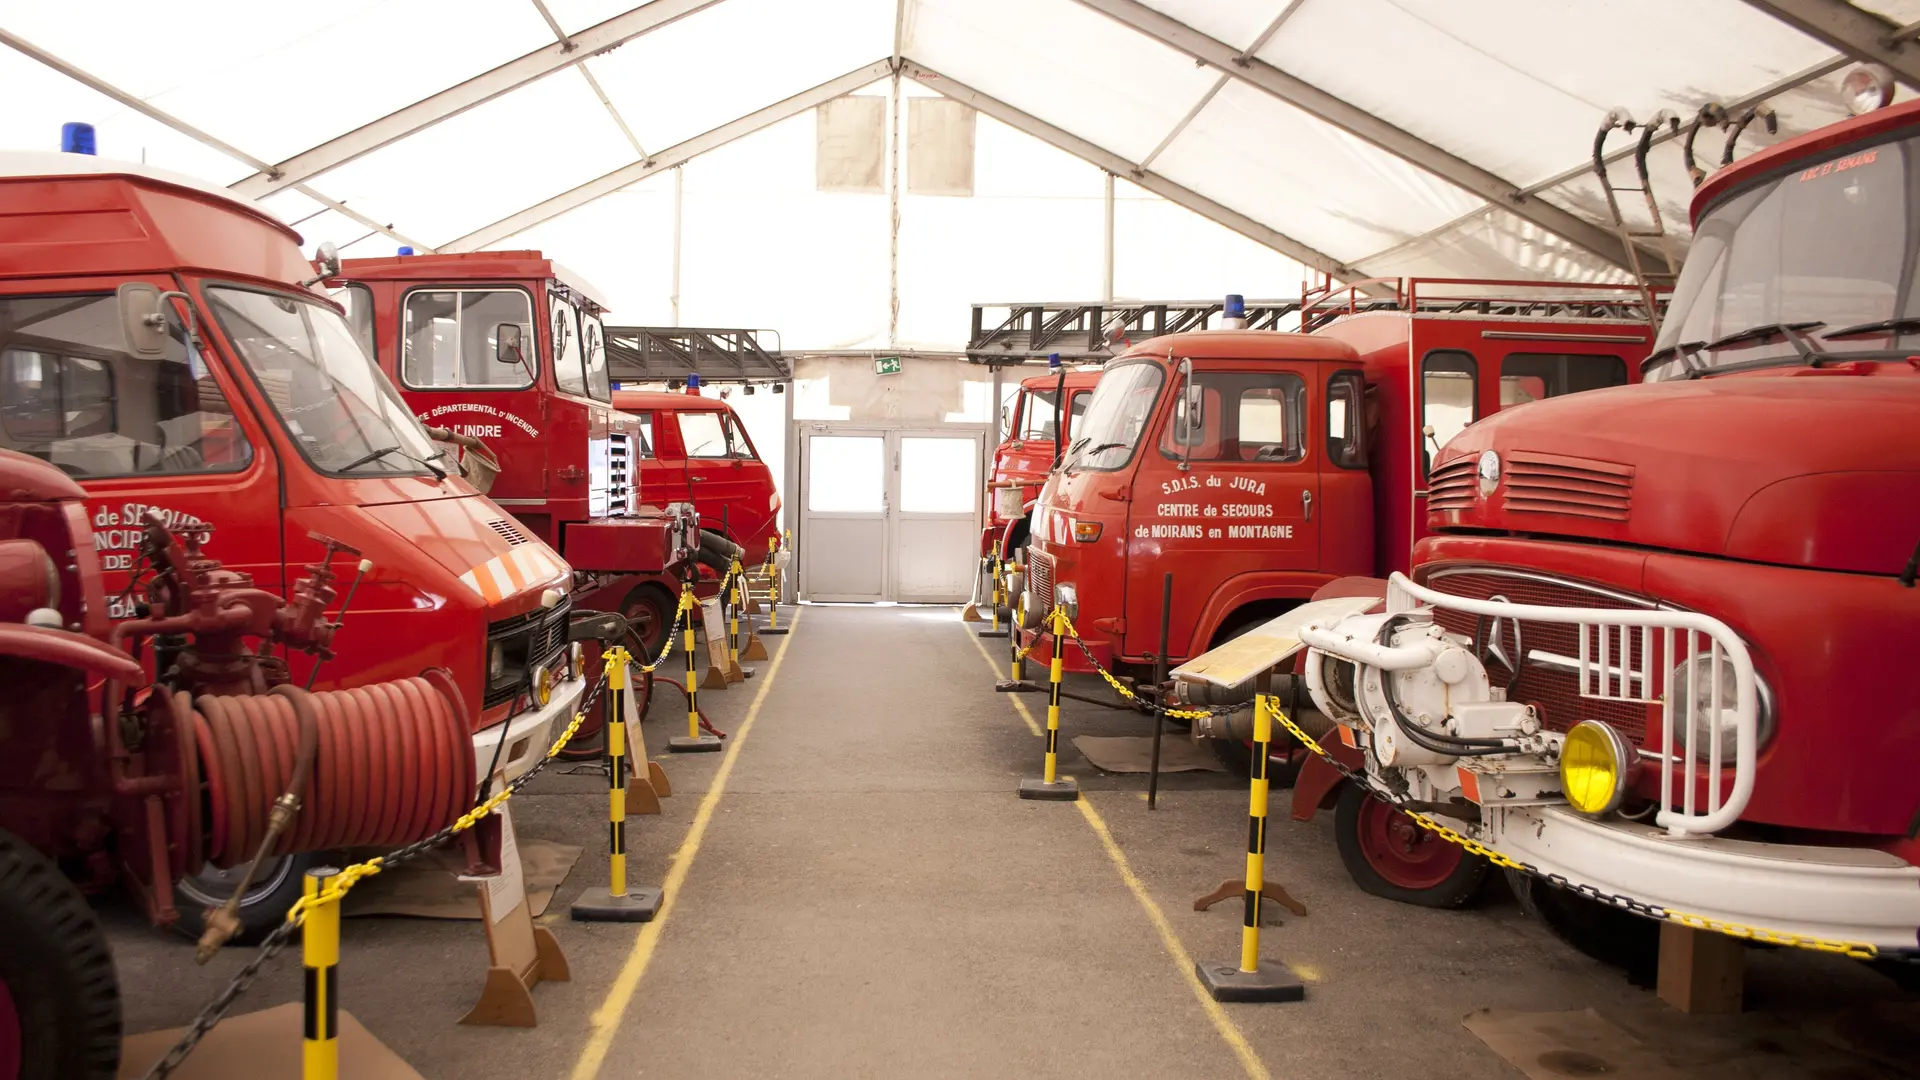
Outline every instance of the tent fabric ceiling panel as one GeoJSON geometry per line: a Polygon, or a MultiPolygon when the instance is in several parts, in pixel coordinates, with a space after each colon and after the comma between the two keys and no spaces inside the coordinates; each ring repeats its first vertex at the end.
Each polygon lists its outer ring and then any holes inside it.
{"type": "Polygon", "coordinates": [[[562,73],[476,107],[424,131],[348,163],[316,180],[332,196],[398,225],[430,245],[446,242],[526,205],[610,171],[634,159],[633,150],[582,78],[573,73],[562,73]],[[415,183],[410,178],[431,176],[436,183],[415,183]]]}
{"type": "Polygon", "coordinates": [[[904,52],[910,58],[1001,101],[1052,122],[1134,163],[1144,158],[1210,88],[1218,77],[1180,54],[1068,0],[902,0],[906,4],[904,52]]]}
{"type": "Polygon", "coordinates": [[[252,167],[163,125],[18,52],[0,46],[0,87],[5,87],[9,107],[0,108],[0,149],[58,150],[64,121],[82,121],[94,124],[101,154],[190,175],[219,185],[247,176],[252,167]]]}
{"type": "Polygon", "coordinates": [[[655,152],[891,54],[893,0],[816,0],[804,4],[786,0],[728,0],[668,25],[589,62],[595,77],[648,152],[655,152]]]}
{"type": "Polygon", "coordinates": [[[1224,87],[1156,162],[1156,169],[1173,180],[1239,210],[1338,259],[1351,260],[1416,236],[1482,205],[1474,196],[1252,87],[1237,82],[1224,87]]]}
{"type": "Polygon", "coordinates": [[[1543,279],[1590,282],[1626,281],[1629,277],[1617,267],[1515,215],[1490,207],[1392,251],[1379,260],[1396,276],[1463,277],[1498,279],[1543,279]]]}
{"type": "Polygon", "coordinates": [[[513,246],[549,252],[608,296],[615,306],[607,321],[631,325],[669,325],[672,321],[671,245],[673,238],[673,177],[660,173],[574,211],[528,229],[511,240],[513,246]]]}
{"type": "Polygon", "coordinates": [[[76,18],[74,3],[8,3],[6,27],[66,60],[257,157],[275,162],[552,41],[552,33],[529,0],[472,0],[399,3],[359,0],[319,7],[284,8],[251,0],[195,0],[190,16],[138,0],[85,0],[87,18],[76,18]],[[100,32],[104,28],[137,28],[136,32],[100,32]],[[282,11],[299,13],[297,17],[266,17],[282,11]]]}
{"type": "Polygon", "coordinates": [[[1116,182],[1114,295],[1122,299],[1205,299],[1236,293],[1249,297],[1270,298],[1297,296],[1309,275],[1298,262],[1123,180],[1116,182]]]}
{"type": "Polygon", "coordinates": [[[1675,15],[1670,0],[1609,0],[1602,13],[1581,0],[1307,0],[1258,56],[1524,187],[1581,161],[1606,110],[1624,105],[1639,119],[1666,107],[1688,119],[1708,99],[1730,99],[1833,56],[1831,49],[1736,0],[1690,0],[1685,22],[1698,32],[1667,33],[1675,15]]]}
{"type": "Polygon", "coordinates": [[[1144,0],[1147,6],[1213,38],[1244,50],[1262,34],[1282,12],[1292,6],[1292,0],[1250,0],[1240,3],[1223,3],[1218,0],[1144,0]]]}

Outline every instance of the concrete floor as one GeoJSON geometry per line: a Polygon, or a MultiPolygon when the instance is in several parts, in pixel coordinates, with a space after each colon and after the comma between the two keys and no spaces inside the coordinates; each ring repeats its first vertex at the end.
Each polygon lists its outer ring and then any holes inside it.
{"type": "MultiPolygon", "coordinates": [[[[1238,903],[1194,913],[1190,900],[1243,869],[1245,783],[1207,772],[1164,777],[1158,811],[1146,810],[1143,776],[1100,776],[1070,748],[1073,734],[1144,734],[1143,717],[1070,703],[1063,724],[1063,766],[1086,790],[1085,806],[1017,800],[1017,780],[1038,774],[1043,747],[1009,697],[991,693],[986,655],[952,609],[808,607],[756,679],[701,699],[715,726],[744,735],[731,753],[669,758],[663,743],[680,728],[671,690],[658,700],[646,736],[676,786],[662,816],[632,819],[629,864],[637,884],[681,877],[661,921],[645,927],[568,922],[566,905],[585,889],[604,889],[604,786],[592,776],[545,775],[513,801],[520,833],[589,847],[544,918],[566,950],[574,980],[537,988],[537,1030],[456,1027],[478,991],[487,955],[478,924],[404,919],[349,919],[341,971],[342,1004],[427,1077],[938,1077],[1011,1076],[1515,1078],[1522,1075],[1461,1024],[1474,1010],[1597,1011],[1689,1076],[1898,1076],[1920,1041],[1920,1005],[1853,962],[1791,950],[1752,953],[1745,1017],[1686,1019],[1613,971],[1565,947],[1496,889],[1473,910],[1435,913],[1362,895],[1342,870],[1326,818],[1303,826],[1285,818],[1288,793],[1276,792],[1268,871],[1312,912],[1265,931],[1264,953],[1288,961],[1310,984],[1303,1004],[1214,1006],[1196,996],[1189,959],[1238,957],[1238,903]],[[724,794],[706,798],[724,769],[724,794]]],[[[129,908],[107,906],[132,1032],[184,1024],[246,958],[236,951],[195,969],[189,944],[149,930],[129,908]]],[[[291,951],[257,982],[242,1010],[297,1000],[300,974],[291,951]]],[[[1026,698],[1033,718],[1044,719],[1044,698],[1026,698]]]]}

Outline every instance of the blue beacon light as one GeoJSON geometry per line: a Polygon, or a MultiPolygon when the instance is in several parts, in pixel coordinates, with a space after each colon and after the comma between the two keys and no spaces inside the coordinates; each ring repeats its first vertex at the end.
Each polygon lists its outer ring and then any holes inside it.
{"type": "Polygon", "coordinates": [[[1227,294],[1223,307],[1223,315],[1228,318],[1243,318],[1245,313],[1245,306],[1243,294],[1227,294]]]}
{"type": "Polygon", "coordinates": [[[93,125],[82,122],[69,122],[62,125],[60,148],[62,152],[92,156],[96,155],[96,133],[93,125]]]}

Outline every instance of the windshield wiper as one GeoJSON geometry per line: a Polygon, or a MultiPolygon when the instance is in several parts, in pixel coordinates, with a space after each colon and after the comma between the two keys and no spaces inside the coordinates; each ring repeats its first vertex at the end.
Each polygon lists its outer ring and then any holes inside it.
{"type": "Polygon", "coordinates": [[[1643,374],[1673,358],[1680,358],[1689,378],[1704,365],[1697,354],[1704,344],[1698,341],[1676,343],[1654,351],[1641,362],[1641,370],[1643,374]]]}
{"type": "Polygon", "coordinates": [[[1089,449],[1084,453],[1088,456],[1099,453],[1109,449],[1120,448],[1125,448],[1128,444],[1124,442],[1109,442],[1099,444],[1089,449]]]}
{"type": "Polygon", "coordinates": [[[1862,336],[1882,332],[1889,332],[1902,335],[1920,332],[1920,317],[1899,317],[1889,319],[1858,324],[1831,331],[1820,336],[1824,340],[1837,340],[1849,337],[1862,336]]]}
{"type": "Polygon", "coordinates": [[[1825,326],[1824,320],[1812,320],[1792,323],[1776,323],[1761,324],[1725,335],[1702,346],[1703,351],[1711,351],[1731,345],[1748,342],[1763,342],[1778,337],[1785,338],[1793,347],[1803,361],[1814,361],[1817,353],[1804,337],[1803,332],[1825,326]]]}
{"type": "MultiPolygon", "coordinates": [[[[339,471],[348,472],[360,466],[382,458],[390,454],[397,454],[421,465],[434,474],[437,482],[444,481],[447,477],[446,471],[433,463],[432,459],[424,459],[406,452],[397,444],[367,453],[344,466],[340,467],[339,471]]],[[[444,450],[433,456],[438,457],[444,455],[444,450]]]]}

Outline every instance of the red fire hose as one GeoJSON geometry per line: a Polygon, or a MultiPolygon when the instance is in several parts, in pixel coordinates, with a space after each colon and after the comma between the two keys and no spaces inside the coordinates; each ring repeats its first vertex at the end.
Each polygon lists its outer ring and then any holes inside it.
{"type": "Polygon", "coordinates": [[[210,807],[208,857],[216,866],[229,867],[251,858],[267,833],[270,808],[276,798],[306,781],[304,802],[292,825],[271,850],[275,854],[369,846],[396,846],[424,838],[452,823],[469,808],[475,785],[472,745],[462,711],[427,679],[415,677],[335,692],[200,697],[195,703],[195,734],[210,807]],[[303,757],[301,711],[310,707],[317,737],[310,778],[298,776],[303,757]]]}

